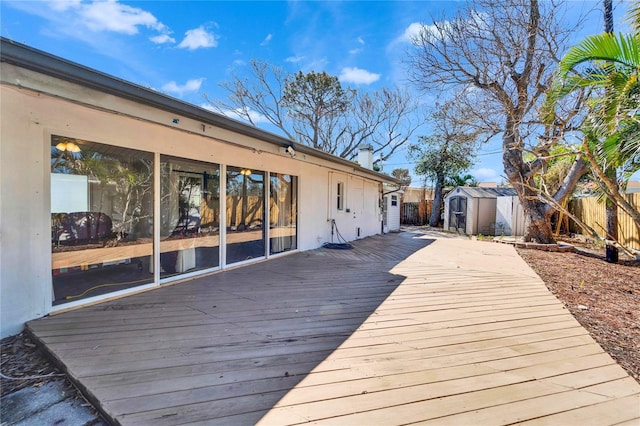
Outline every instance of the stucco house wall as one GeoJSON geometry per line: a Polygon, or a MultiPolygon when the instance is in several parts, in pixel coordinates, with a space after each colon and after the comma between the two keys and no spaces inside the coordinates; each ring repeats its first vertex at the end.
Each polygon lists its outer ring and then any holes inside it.
{"type": "Polygon", "coordinates": [[[54,307],[52,291],[51,212],[51,143],[53,134],[152,153],[157,161],[163,155],[264,171],[297,176],[297,250],[307,250],[319,247],[331,239],[331,220],[335,219],[343,236],[349,240],[377,234],[381,231],[380,201],[383,182],[393,182],[392,178],[363,168],[354,163],[319,152],[307,147],[297,146],[294,159],[282,149],[290,141],[131,84],[110,77],[3,39],[0,69],[0,120],[0,273],[1,303],[0,333],[2,337],[21,331],[24,322],[56,311],[160,286],[158,281],[137,287],[54,307]],[[346,210],[338,211],[335,204],[335,184],[339,178],[345,183],[346,210]],[[168,104],[166,109],[135,99],[140,95],[168,104]],[[108,91],[100,87],[102,79],[112,89],[108,91]],[[86,85],[78,77],[88,75],[86,85]],[[66,79],[67,73],[75,75],[75,79],[66,79]]]}

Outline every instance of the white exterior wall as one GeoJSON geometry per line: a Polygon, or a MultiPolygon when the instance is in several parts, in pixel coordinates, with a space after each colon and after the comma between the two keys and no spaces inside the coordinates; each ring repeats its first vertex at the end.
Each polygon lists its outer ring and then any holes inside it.
{"type": "Polygon", "coordinates": [[[444,198],[444,215],[443,226],[443,230],[448,230],[449,228],[449,198],[448,196],[444,198]]]}
{"type": "Polygon", "coordinates": [[[497,197],[496,220],[496,235],[515,236],[520,236],[524,235],[525,229],[525,219],[524,212],[518,197],[516,196],[502,196],[497,197]]]}
{"type": "Polygon", "coordinates": [[[496,211],[496,198],[476,198],[477,212],[477,225],[474,234],[492,235],[495,231],[496,211]]]}
{"type": "Polygon", "coordinates": [[[476,212],[478,208],[478,199],[469,196],[465,193],[457,194],[466,197],[467,201],[466,231],[466,235],[475,235],[478,231],[478,224],[477,219],[476,212]]]}
{"type": "Polygon", "coordinates": [[[19,68],[2,62],[0,72],[3,84],[0,88],[1,138],[0,153],[0,333],[2,337],[21,331],[24,322],[48,314],[52,309],[50,188],[50,146],[52,134],[197,160],[299,176],[298,211],[298,250],[314,249],[331,238],[331,218],[335,218],[342,235],[349,240],[354,240],[360,227],[360,238],[380,233],[381,221],[379,183],[359,171],[345,165],[299,153],[294,160],[282,152],[275,145],[140,104],[19,68]],[[329,206],[334,179],[341,175],[347,184],[346,205],[351,212],[333,212],[329,206]],[[55,95],[54,96],[13,86],[17,84],[55,95]]]}

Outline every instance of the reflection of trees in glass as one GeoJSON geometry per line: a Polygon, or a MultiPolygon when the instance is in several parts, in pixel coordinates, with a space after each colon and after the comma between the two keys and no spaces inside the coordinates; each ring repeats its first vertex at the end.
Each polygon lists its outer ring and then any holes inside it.
{"type": "Polygon", "coordinates": [[[113,222],[113,232],[121,235],[133,233],[150,234],[149,222],[152,217],[153,163],[152,158],[144,158],[145,154],[137,151],[134,153],[120,148],[54,136],[52,140],[51,155],[51,172],[87,176],[90,184],[90,208],[108,214],[113,222]],[[79,152],[63,151],[55,147],[62,141],[71,141],[79,147],[79,152]],[[102,211],[105,205],[109,206],[106,212],[102,211]]]}
{"type": "Polygon", "coordinates": [[[263,220],[264,202],[263,198],[264,188],[264,176],[263,172],[256,172],[246,169],[229,168],[227,172],[227,201],[228,205],[227,226],[235,226],[238,231],[241,231],[256,225],[261,227],[263,220]]]}
{"type": "Polygon", "coordinates": [[[275,174],[271,174],[270,184],[271,204],[270,202],[271,214],[270,226],[278,226],[289,226],[295,223],[295,193],[296,189],[291,175],[275,174]]]}
{"type": "Polygon", "coordinates": [[[163,158],[161,165],[161,236],[169,236],[176,232],[177,227],[183,226],[189,222],[194,226],[198,221],[198,226],[191,229],[190,236],[197,236],[202,233],[217,232],[219,227],[220,210],[219,195],[219,170],[217,165],[189,162],[182,160],[163,158]]]}

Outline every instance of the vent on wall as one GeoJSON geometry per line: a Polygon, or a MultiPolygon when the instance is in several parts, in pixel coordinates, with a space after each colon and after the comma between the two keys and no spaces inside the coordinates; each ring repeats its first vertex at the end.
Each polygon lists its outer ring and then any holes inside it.
{"type": "Polygon", "coordinates": [[[358,238],[360,237],[360,227],[357,227],[356,229],[356,233],[358,238]]]}

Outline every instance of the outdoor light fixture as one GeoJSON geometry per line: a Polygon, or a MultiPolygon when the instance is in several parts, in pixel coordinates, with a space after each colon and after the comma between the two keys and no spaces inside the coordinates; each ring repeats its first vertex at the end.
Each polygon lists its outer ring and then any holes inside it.
{"type": "Polygon", "coordinates": [[[250,175],[253,172],[249,169],[242,169],[240,172],[241,175],[246,176],[250,175]]]}
{"type": "Polygon", "coordinates": [[[56,149],[60,150],[61,151],[65,151],[69,152],[76,153],[80,152],[81,150],[79,146],[73,142],[68,141],[70,142],[61,142],[56,145],[56,149]]]}
{"type": "Polygon", "coordinates": [[[296,152],[293,145],[288,145],[280,148],[280,153],[289,155],[292,159],[293,158],[296,156],[296,152]]]}

